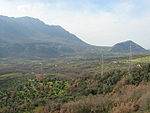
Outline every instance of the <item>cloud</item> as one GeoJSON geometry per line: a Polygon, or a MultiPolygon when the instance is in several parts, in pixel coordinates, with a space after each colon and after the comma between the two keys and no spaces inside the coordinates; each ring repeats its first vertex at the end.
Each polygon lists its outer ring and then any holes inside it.
{"type": "Polygon", "coordinates": [[[23,11],[29,10],[31,7],[31,5],[27,4],[23,5],[25,4],[17,6],[17,9],[23,11]]]}

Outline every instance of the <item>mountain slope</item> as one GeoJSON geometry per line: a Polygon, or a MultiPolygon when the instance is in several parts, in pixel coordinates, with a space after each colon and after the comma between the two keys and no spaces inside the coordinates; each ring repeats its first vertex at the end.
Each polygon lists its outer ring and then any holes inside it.
{"type": "Polygon", "coordinates": [[[37,19],[29,17],[13,18],[8,17],[4,16],[0,16],[0,39],[2,39],[5,41],[12,41],[12,38],[16,44],[16,42],[31,42],[31,39],[34,43],[35,41],[38,42],[52,42],[63,43],[68,44],[69,42],[73,45],[77,44],[77,43],[81,45],[82,44],[84,45],[85,43],[79,39],[79,38],[72,34],[67,31],[60,26],[48,25],[41,21],[37,19]]]}
{"type": "Polygon", "coordinates": [[[147,52],[147,50],[142,47],[134,42],[130,40],[128,41],[127,41],[119,43],[116,44],[112,47],[111,52],[124,52],[125,53],[130,52],[130,46],[133,53],[134,52],[147,52]]]}
{"type": "Polygon", "coordinates": [[[19,57],[25,56],[29,57],[27,56],[34,57],[32,56],[41,57],[55,57],[64,56],[67,54],[71,54],[79,51],[91,46],[84,42],[74,35],[70,33],[64,29],[60,26],[52,25],[48,25],[38,19],[27,17],[16,18],[4,16],[0,16],[0,57],[12,57],[21,56],[19,57]]]}

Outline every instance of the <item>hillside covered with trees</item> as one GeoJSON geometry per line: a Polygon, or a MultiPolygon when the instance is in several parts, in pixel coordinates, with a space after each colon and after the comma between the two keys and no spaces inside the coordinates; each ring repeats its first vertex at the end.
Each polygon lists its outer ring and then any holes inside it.
{"type": "Polygon", "coordinates": [[[150,113],[150,97],[149,99],[150,92],[150,64],[144,64],[139,67],[135,66],[129,74],[128,68],[122,69],[114,69],[107,71],[102,75],[99,73],[92,73],[90,74],[89,70],[84,73],[86,75],[72,77],[67,75],[57,74],[28,74],[30,73],[22,74],[18,73],[4,74],[0,76],[0,81],[1,85],[0,92],[0,112],[5,113],[150,113]]]}

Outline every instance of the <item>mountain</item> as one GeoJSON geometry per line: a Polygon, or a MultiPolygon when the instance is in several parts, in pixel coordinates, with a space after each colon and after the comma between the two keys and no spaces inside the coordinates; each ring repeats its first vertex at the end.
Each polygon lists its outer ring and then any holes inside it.
{"type": "Polygon", "coordinates": [[[128,41],[127,41],[115,44],[111,49],[110,51],[113,52],[120,52],[125,53],[130,52],[130,48],[131,46],[131,51],[134,52],[147,52],[147,50],[142,47],[134,42],[130,40],[128,41]]]}
{"type": "Polygon", "coordinates": [[[79,38],[72,34],[67,31],[60,26],[52,25],[51,26],[46,24],[38,19],[33,18],[29,17],[13,18],[12,17],[0,16],[0,39],[4,41],[17,43],[17,42],[21,43],[20,42],[26,43],[27,42],[54,42],[67,44],[74,45],[78,44],[81,45],[85,45],[85,43],[79,39],[79,38]]]}
{"type": "Polygon", "coordinates": [[[20,57],[24,56],[49,57],[55,57],[64,56],[70,54],[74,54],[89,47],[91,47],[92,46],[88,44],[79,39],[78,37],[73,34],[70,33],[64,29],[60,26],[54,25],[48,25],[38,19],[29,17],[23,17],[17,18],[4,16],[0,16],[0,57],[10,57],[15,56],[13,57],[20,56],[20,57]]]}

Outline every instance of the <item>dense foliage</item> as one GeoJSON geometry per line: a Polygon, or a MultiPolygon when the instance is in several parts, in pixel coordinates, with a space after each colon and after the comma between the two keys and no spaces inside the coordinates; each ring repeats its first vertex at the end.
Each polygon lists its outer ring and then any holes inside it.
{"type": "MultiPolygon", "coordinates": [[[[82,62],[75,63],[62,63],[54,68],[57,69],[57,73],[53,74],[41,74],[19,73],[9,73],[0,75],[0,85],[1,83],[0,92],[0,112],[5,113],[146,113],[150,112],[150,100],[149,96],[150,92],[150,64],[144,65],[140,65],[133,67],[130,74],[127,69],[122,68],[118,68],[107,71],[102,75],[98,71],[99,67],[93,67],[98,64],[95,62],[90,62],[86,63],[82,62]],[[62,74],[58,73],[62,68],[64,70],[62,74]],[[69,76],[68,72],[70,72],[69,69],[73,71],[69,76]],[[83,74],[82,70],[87,70],[83,74]],[[73,72],[75,76],[70,76],[73,72]]],[[[54,63],[46,63],[44,67],[49,66],[53,69],[53,65],[58,65],[54,63]]],[[[110,67],[114,64],[109,64],[110,67]]]]}
{"type": "Polygon", "coordinates": [[[129,76],[126,81],[128,83],[126,84],[139,85],[142,81],[145,82],[149,82],[150,80],[150,64],[144,66],[140,66],[139,68],[134,68],[129,76]]]}

